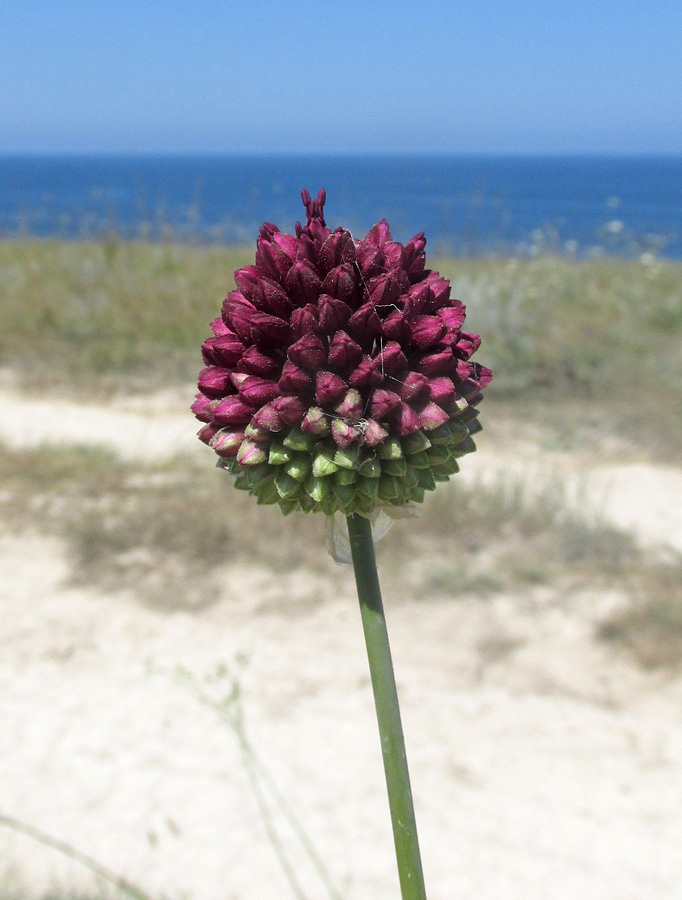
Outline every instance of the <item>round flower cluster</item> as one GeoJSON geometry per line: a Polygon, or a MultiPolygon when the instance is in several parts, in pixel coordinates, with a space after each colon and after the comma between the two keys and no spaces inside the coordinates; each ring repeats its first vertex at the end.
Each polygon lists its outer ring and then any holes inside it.
{"type": "Polygon", "coordinates": [[[201,351],[207,367],[201,371],[193,411],[204,424],[198,436],[220,456],[219,464],[236,476],[235,485],[253,493],[261,504],[277,503],[285,514],[295,510],[370,514],[376,506],[398,506],[423,499],[425,492],[458,471],[458,458],[476,449],[471,434],[480,429],[477,406],[492,373],[469,359],[481,343],[477,335],[462,330],[466,307],[450,297],[449,281],[425,267],[425,238],[421,233],[404,245],[393,240],[385,219],[373,227],[362,241],[343,229],[329,230],[324,219],[325,191],[313,200],[305,189],[302,195],[307,214],[306,225],[296,224],[296,235],[285,234],[268,222],[261,227],[254,264],[235,271],[236,290],[229,293],[201,351]]]}

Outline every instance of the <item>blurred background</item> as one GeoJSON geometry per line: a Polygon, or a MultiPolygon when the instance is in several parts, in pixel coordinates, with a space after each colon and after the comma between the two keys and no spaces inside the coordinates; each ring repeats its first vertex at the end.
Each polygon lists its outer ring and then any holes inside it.
{"type": "Polygon", "coordinates": [[[318,516],[286,518],[236,492],[197,437],[190,411],[203,341],[239,266],[253,262],[256,232],[264,220],[290,232],[303,212],[300,189],[327,189],[326,221],[361,236],[383,216],[400,242],[425,231],[428,264],[448,277],[482,343],[477,359],[495,372],[482,407],[478,451],[426,502],[420,519],[399,522],[377,548],[401,696],[427,883],[432,900],[473,897],[678,899],[682,796],[682,116],[680,107],[682,8],[671,0],[637,3],[374,2],[318,3],[34,2],[0,11],[0,636],[0,900],[87,898],[129,890],[110,883],[115,872],[155,899],[395,898],[397,886],[378,744],[351,571],[329,560],[318,516]]]}

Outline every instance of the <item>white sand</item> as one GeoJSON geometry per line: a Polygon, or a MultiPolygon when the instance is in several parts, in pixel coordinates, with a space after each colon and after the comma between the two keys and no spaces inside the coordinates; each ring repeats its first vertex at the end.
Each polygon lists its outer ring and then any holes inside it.
{"type": "MultiPolygon", "coordinates": [[[[234,732],[189,692],[163,674],[149,673],[147,659],[168,670],[183,664],[202,677],[224,662],[240,673],[249,738],[308,832],[346,900],[387,900],[399,897],[375,721],[350,569],[341,591],[303,572],[280,578],[263,569],[224,569],[221,602],[197,613],[146,608],[129,596],[68,587],[69,566],[59,540],[4,536],[0,547],[0,809],[68,842],[158,897],[204,900],[275,900],[292,897],[260,817],[234,732]]],[[[540,587],[522,597],[404,602],[385,596],[403,710],[429,900],[679,900],[682,873],[682,679],[642,673],[593,639],[594,625],[618,598],[595,594],[562,595],[540,587]]],[[[133,457],[195,447],[192,422],[168,406],[152,422],[128,404],[106,409],[22,398],[5,391],[0,397],[0,437],[10,443],[35,444],[45,440],[101,442],[133,457]]],[[[633,526],[642,540],[682,545],[682,474],[671,467],[593,464],[589,492],[604,491],[599,506],[614,521],[633,526]]],[[[81,867],[26,838],[0,828],[0,873],[35,894],[50,884],[91,884],[81,867]]],[[[284,841],[309,900],[329,896],[288,830],[284,841]]],[[[487,476],[498,456],[483,450],[464,463],[468,478],[487,476]]],[[[570,464],[562,457],[531,452],[533,464],[551,474],[570,464]]]]}

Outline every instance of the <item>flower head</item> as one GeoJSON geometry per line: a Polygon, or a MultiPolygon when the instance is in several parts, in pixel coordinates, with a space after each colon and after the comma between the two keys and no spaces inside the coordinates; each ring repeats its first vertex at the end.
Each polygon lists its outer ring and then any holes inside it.
{"type": "Polygon", "coordinates": [[[307,215],[306,225],[296,224],[296,235],[283,234],[276,226],[265,222],[258,237],[255,263],[235,271],[236,290],[229,293],[201,351],[207,367],[201,371],[193,412],[204,424],[198,436],[220,456],[219,464],[236,476],[235,485],[253,493],[260,503],[278,503],[284,513],[296,510],[369,514],[378,506],[405,506],[458,471],[458,458],[476,449],[471,434],[480,429],[477,406],[492,375],[487,368],[469,360],[480,344],[478,336],[464,330],[465,306],[451,297],[449,281],[425,267],[425,237],[420,233],[404,245],[393,240],[385,219],[374,226],[363,240],[354,239],[347,230],[327,228],[324,217],[325,191],[313,200],[305,189],[301,194],[307,215]]]}

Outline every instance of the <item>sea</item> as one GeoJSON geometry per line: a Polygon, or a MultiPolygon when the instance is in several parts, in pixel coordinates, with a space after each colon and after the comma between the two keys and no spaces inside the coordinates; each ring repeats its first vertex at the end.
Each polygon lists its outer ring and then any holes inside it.
{"type": "Polygon", "coordinates": [[[403,242],[420,231],[426,234],[430,251],[469,256],[487,254],[535,255],[547,251],[579,256],[661,256],[682,260],[682,156],[656,157],[556,156],[91,156],[0,156],[0,237],[57,237],[63,239],[122,237],[250,246],[264,220],[276,223],[285,232],[305,216],[299,193],[306,187],[314,197],[320,188],[326,188],[326,222],[362,237],[377,220],[387,218],[394,238],[403,242]]]}

